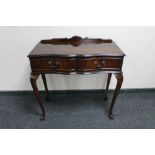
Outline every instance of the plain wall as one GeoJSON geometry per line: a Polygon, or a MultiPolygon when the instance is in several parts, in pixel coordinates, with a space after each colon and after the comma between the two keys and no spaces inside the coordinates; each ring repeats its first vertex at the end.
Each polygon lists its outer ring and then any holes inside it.
{"type": "MultiPolygon", "coordinates": [[[[124,52],[125,52],[126,56],[124,60],[123,68],[124,76],[124,82],[121,88],[155,88],[155,27],[37,27],[20,27],[0,27],[0,73],[1,71],[0,79],[0,90],[32,90],[29,79],[30,71],[31,73],[30,67],[29,60],[27,56],[34,46],[42,39],[49,39],[55,37],[67,37],[69,38],[75,35],[78,35],[82,37],[101,38],[109,38],[113,39],[124,52]]],[[[106,74],[84,75],[56,75],[52,74],[47,76],[48,86],[50,90],[57,90],[80,89],[102,89],[105,87],[105,83],[107,75],[106,74]]],[[[115,88],[115,78],[113,77],[109,88],[115,88]]],[[[39,88],[43,90],[43,85],[40,77],[38,83],[39,88]]]]}

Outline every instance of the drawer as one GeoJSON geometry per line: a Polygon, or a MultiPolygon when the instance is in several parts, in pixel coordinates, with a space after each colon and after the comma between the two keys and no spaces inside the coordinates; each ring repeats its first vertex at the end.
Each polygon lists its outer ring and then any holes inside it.
{"type": "Polygon", "coordinates": [[[121,70],[122,64],[122,59],[120,58],[108,58],[105,57],[101,58],[82,58],[78,59],[78,71],[82,72],[86,71],[90,72],[89,71],[106,70],[121,70]]]}
{"type": "Polygon", "coordinates": [[[33,59],[29,60],[31,61],[31,67],[33,71],[61,71],[65,72],[70,71],[75,71],[76,67],[76,60],[72,58],[41,58],[39,59],[33,59]]]}

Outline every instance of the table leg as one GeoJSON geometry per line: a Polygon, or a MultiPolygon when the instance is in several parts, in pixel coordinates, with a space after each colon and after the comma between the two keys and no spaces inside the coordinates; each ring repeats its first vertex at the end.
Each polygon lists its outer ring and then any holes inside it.
{"type": "Polygon", "coordinates": [[[46,94],[46,100],[49,101],[49,96],[47,84],[46,78],[45,74],[41,74],[44,85],[46,94]]]}
{"type": "Polygon", "coordinates": [[[42,102],[40,94],[38,90],[38,89],[36,82],[37,78],[38,80],[39,74],[31,74],[30,79],[31,84],[34,92],[37,98],[39,104],[41,108],[42,112],[40,120],[44,120],[45,118],[45,112],[42,102]]]}
{"type": "Polygon", "coordinates": [[[121,73],[116,73],[114,74],[117,80],[117,82],[113,97],[110,109],[109,114],[109,118],[112,119],[113,119],[113,112],[112,114],[113,108],[115,103],[120,90],[123,80],[123,74],[121,73]]]}
{"type": "Polygon", "coordinates": [[[104,95],[104,99],[105,101],[108,100],[108,94],[109,86],[112,74],[113,73],[108,73],[107,83],[106,88],[104,95]]]}

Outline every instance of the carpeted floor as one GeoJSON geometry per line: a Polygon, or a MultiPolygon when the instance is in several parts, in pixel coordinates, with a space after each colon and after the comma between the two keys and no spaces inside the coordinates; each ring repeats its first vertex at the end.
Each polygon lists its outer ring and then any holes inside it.
{"type": "Polygon", "coordinates": [[[4,128],[19,129],[26,128],[35,129],[39,128],[50,129],[105,129],[103,128],[112,129],[138,129],[142,129],[155,128],[155,91],[149,91],[131,92],[125,91],[119,94],[114,110],[114,120],[110,120],[107,114],[112,96],[112,91],[109,95],[109,99],[107,102],[103,101],[103,97],[102,93],[66,93],[54,94],[50,93],[50,101],[45,103],[45,109],[47,114],[45,122],[39,120],[40,109],[38,105],[35,97],[32,93],[24,94],[6,94],[4,93],[0,94],[0,128],[4,128]]]}

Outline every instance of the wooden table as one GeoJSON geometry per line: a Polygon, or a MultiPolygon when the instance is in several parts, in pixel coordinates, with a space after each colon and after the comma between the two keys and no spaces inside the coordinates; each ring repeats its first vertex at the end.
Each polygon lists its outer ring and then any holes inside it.
{"type": "Polygon", "coordinates": [[[93,39],[83,38],[76,36],[69,39],[65,38],[59,38],[47,40],[43,40],[38,43],[28,56],[30,61],[31,67],[32,72],[31,73],[30,79],[32,87],[37,98],[42,111],[41,120],[45,120],[45,112],[42,100],[38,90],[37,84],[36,82],[40,74],[42,77],[45,88],[46,94],[46,98],[49,99],[48,92],[48,88],[47,86],[45,74],[88,74],[97,73],[102,71],[108,73],[108,76],[106,88],[104,95],[104,100],[108,99],[107,95],[110,81],[112,74],[116,77],[117,81],[116,87],[114,93],[109,113],[109,118],[113,120],[113,113],[112,113],[115,102],[120,90],[123,81],[123,77],[122,70],[123,59],[125,55],[119,47],[110,39],[93,39]]]}

